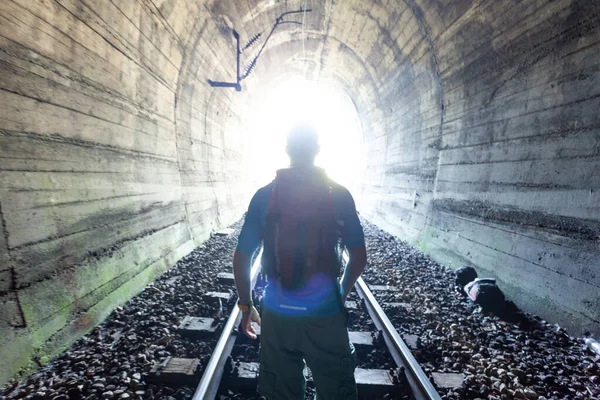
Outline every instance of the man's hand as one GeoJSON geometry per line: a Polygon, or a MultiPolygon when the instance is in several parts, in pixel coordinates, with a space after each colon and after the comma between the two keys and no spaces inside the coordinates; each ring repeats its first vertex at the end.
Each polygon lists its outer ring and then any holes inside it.
{"type": "Polygon", "coordinates": [[[256,339],[257,335],[255,330],[251,323],[256,322],[260,326],[261,322],[259,313],[253,305],[247,312],[243,312],[242,315],[241,327],[242,331],[245,335],[251,339],[256,339]]]}
{"type": "Polygon", "coordinates": [[[348,296],[349,292],[345,290],[346,289],[342,286],[344,285],[340,285],[341,296],[342,300],[342,304],[345,304],[346,301],[348,296]]]}

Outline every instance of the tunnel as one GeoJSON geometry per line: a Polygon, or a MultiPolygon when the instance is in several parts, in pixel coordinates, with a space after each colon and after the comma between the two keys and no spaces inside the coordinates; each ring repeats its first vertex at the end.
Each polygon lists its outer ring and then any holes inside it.
{"type": "Polygon", "coordinates": [[[253,192],[273,178],[270,167],[284,151],[277,139],[285,123],[273,124],[282,112],[309,118],[320,111],[330,156],[323,164],[350,173],[343,177],[351,189],[361,216],[450,268],[473,265],[481,276],[495,277],[508,297],[524,309],[565,328],[573,334],[600,333],[600,3],[586,0],[532,0],[510,1],[466,0],[101,0],[4,0],[0,2],[0,216],[0,386],[22,370],[45,364],[217,231],[242,218],[253,192]],[[306,107],[324,91],[334,98],[318,107],[306,107]]]}

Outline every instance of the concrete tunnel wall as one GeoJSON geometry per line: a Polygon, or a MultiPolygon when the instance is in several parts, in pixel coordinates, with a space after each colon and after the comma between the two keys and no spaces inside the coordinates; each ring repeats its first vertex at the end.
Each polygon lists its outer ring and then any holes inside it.
{"type": "Polygon", "coordinates": [[[313,79],[334,79],[351,95],[363,124],[368,165],[361,193],[355,193],[364,216],[452,267],[471,263],[482,275],[496,276],[502,289],[519,305],[580,334],[587,329],[600,334],[600,116],[600,5],[588,0],[465,1],[429,0],[383,1],[311,1],[303,36],[298,25],[287,24],[279,28],[241,92],[210,88],[206,80],[233,80],[234,52],[231,29],[239,30],[243,42],[270,27],[281,12],[300,8],[304,1],[156,0],[90,2],[81,0],[7,0],[0,2],[0,209],[1,215],[0,258],[0,385],[24,368],[42,364],[82,335],[216,230],[240,218],[254,186],[244,154],[245,128],[253,93],[267,89],[272,77],[295,72],[313,79]]]}

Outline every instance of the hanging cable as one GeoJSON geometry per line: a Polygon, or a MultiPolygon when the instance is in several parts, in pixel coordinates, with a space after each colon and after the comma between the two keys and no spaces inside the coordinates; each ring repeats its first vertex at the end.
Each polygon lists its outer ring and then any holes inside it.
{"type": "Polygon", "coordinates": [[[307,0],[304,0],[303,13],[302,24],[302,28],[301,32],[302,36],[302,43],[303,53],[304,63],[306,63],[306,59],[305,42],[305,33],[304,29],[305,25],[305,21],[307,6],[307,0]]]}
{"type": "MultiPolygon", "coordinates": [[[[302,31],[304,34],[304,24],[306,12],[312,12],[312,9],[306,9],[306,4],[307,0],[304,0],[305,8],[299,10],[283,12],[277,19],[271,30],[265,39],[262,45],[250,63],[246,65],[243,74],[240,74],[240,56],[243,51],[247,50],[258,42],[264,33],[261,32],[251,37],[243,48],[240,47],[239,38],[240,40],[239,34],[233,29],[233,35],[236,40],[237,49],[236,56],[236,82],[224,82],[207,80],[211,87],[221,87],[234,88],[238,91],[241,91],[241,87],[240,82],[247,78],[255,68],[259,58],[277,27],[283,24],[295,24],[302,25],[302,31]],[[303,22],[283,19],[289,15],[298,14],[303,13],[303,22]]],[[[304,50],[304,35],[303,37],[303,52],[304,50]]]]}
{"type": "Polygon", "coordinates": [[[251,73],[254,69],[257,61],[260,56],[265,48],[269,40],[276,29],[282,24],[288,23],[295,24],[302,24],[302,23],[295,21],[284,20],[284,17],[294,14],[301,13],[305,14],[312,11],[312,9],[300,9],[302,10],[283,12],[277,19],[271,30],[265,39],[261,47],[251,62],[247,66],[244,73],[239,77],[239,81],[246,79],[251,73]]]}

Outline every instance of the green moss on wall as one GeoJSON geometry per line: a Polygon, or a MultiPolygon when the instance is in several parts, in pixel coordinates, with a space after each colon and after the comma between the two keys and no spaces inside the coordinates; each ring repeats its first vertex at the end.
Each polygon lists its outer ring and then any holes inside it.
{"type": "MultiPolygon", "coordinates": [[[[12,338],[2,342],[0,348],[0,359],[8,361],[0,366],[0,386],[16,375],[25,375],[41,364],[46,363],[69,347],[75,341],[105,319],[116,307],[123,304],[194,249],[194,243],[190,240],[176,240],[174,244],[165,248],[165,237],[158,237],[143,246],[131,245],[108,257],[72,270],[64,271],[53,279],[42,281],[23,289],[18,293],[22,309],[28,328],[22,330],[12,338]],[[124,266],[130,267],[123,272],[124,266]],[[147,262],[154,257],[154,262],[147,262]]],[[[172,231],[170,237],[173,241],[172,231]]]]}

